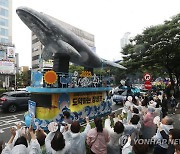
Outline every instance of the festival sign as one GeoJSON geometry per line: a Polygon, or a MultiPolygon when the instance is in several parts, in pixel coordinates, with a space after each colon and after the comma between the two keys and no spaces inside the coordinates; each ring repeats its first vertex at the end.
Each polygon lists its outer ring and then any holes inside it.
{"type": "Polygon", "coordinates": [[[70,96],[70,107],[71,111],[76,111],[83,110],[84,107],[88,106],[92,106],[99,105],[103,100],[104,96],[104,92],[91,92],[87,93],[71,93],[70,96]]]}

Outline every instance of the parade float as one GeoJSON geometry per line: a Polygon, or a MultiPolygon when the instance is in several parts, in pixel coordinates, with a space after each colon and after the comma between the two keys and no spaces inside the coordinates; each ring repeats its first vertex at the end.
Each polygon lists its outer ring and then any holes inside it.
{"type": "Polygon", "coordinates": [[[106,65],[120,68],[121,69],[125,69],[124,67],[116,63],[106,60],[102,59],[95,54],[81,39],[72,32],[68,30],[64,27],[48,16],[26,7],[19,7],[16,11],[21,19],[38,38],[44,46],[42,57],[44,60],[53,59],[53,69],[45,72],[36,71],[38,72],[32,72],[31,82],[31,86],[27,87],[26,90],[31,93],[31,99],[29,102],[29,108],[27,113],[25,116],[25,122],[28,127],[33,119],[34,127],[39,126],[47,131],[48,124],[51,122],[63,122],[63,112],[68,110],[71,114],[71,120],[77,120],[82,123],[87,115],[91,119],[97,116],[102,116],[111,113],[112,109],[112,103],[108,96],[108,92],[112,89],[107,81],[108,77],[99,76],[93,73],[93,69],[96,68],[105,67],[106,65]],[[80,72],[69,73],[69,64],[70,62],[84,67],[84,71],[80,72]]]}

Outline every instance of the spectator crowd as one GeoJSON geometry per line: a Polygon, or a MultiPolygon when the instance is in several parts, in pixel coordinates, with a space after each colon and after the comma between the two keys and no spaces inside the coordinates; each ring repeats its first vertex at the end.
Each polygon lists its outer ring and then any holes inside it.
{"type": "Polygon", "coordinates": [[[11,137],[8,142],[4,146],[0,145],[0,150],[2,154],[77,154],[84,154],[88,153],[95,154],[145,154],[149,153],[158,154],[180,154],[180,129],[174,128],[173,125],[173,119],[168,114],[168,102],[172,108],[171,114],[175,113],[176,100],[173,96],[167,100],[167,95],[160,92],[157,92],[152,95],[148,95],[137,97],[128,96],[123,106],[122,112],[118,115],[112,114],[102,118],[96,117],[91,125],[87,116],[86,118],[86,125],[84,130],[78,121],[72,121],[70,118],[70,114],[67,110],[64,114],[64,123],[57,124],[57,130],[46,132],[42,129],[37,127],[34,131],[32,125],[28,128],[17,124],[17,126],[10,129],[11,137]]]}

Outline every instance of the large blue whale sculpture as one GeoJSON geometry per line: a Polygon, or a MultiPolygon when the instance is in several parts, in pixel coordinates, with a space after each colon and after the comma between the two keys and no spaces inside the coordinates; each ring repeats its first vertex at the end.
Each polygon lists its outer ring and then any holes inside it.
{"type": "Polygon", "coordinates": [[[77,36],[72,32],[65,28],[61,25],[57,21],[42,13],[36,11],[32,9],[25,7],[19,7],[16,11],[18,15],[24,23],[28,26],[31,31],[33,31],[38,38],[44,46],[43,52],[42,53],[42,57],[44,60],[48,60],[54,56],[58,53],[63,56],[65,56],[69,57],[69,61],[76,64],[89,68],[96,68],[101,67],[107,65],[120,68],[123,69],[127,69],[121,65],[118,64],[101,58],[88,47],[86,43],[85,43],[77,36]]]}

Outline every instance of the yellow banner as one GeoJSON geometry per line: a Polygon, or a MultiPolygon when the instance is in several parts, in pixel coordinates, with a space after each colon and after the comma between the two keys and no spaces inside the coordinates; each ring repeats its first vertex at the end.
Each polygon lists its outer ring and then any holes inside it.
{"type": "Polygon", "coordinates": [[[93,92],[89,93],[71,93],[70,96],[70,108],[72,112],[76,111],[77,112],[81,110],[84,110],[82,109],[86,106],[93,106],[98,105],[103,101],[104,97],[104,92],[93,92]]]}

